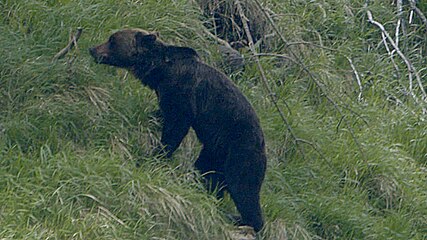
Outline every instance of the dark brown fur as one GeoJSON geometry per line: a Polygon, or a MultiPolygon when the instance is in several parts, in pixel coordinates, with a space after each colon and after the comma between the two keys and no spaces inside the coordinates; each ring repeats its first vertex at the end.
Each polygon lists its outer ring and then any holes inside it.
{"type": "Polygon", "coordinates": [[[163,118],[163,125],[161,141],[164,152],[169,158],[178,147],[190,128],[193,128],[203,147],[195,166],[205,178],[209,190],[218,189],[217,196],[222,197],[225,189],[229,192],[241,215],[241,224],[252,226],[258,232],[263,225],[259,196],[261,186],[264,178],[266,166],[266,158],[263,133],[259,121],[253,108],[239,89],[223,74],[202,62],[195,51],[190,48],[167,45],[160,41],[157,35],[138,29],[128,29],[114,33],[107,42],[90,49],[91,54],[97,62],[127,69],[135,75],[143,84],[156,91],[163,118]]]}

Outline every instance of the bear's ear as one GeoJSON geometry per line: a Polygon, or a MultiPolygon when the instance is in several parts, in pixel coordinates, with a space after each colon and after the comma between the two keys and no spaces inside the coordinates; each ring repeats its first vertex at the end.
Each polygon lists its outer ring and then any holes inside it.
{"type": "Polygon", "coordinates": [[[157,39],[158,35],[156,34],[151,33],[149,34],[145,34],[141,32],[137,32],[135,35],[135,39],[137,48],[139,48],[148,45],[152,45],[157,39]]]}
{"type": "Polygon", "coordinates": [[[155,31],[150,34],[152,34],[156,36],[158,39],[160,37],[160,33],[156,31],[155,31]]]}

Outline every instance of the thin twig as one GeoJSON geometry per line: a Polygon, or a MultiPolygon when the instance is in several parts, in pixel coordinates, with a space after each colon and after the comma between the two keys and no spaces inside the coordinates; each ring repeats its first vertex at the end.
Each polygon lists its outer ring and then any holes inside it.
{"type": "Polygon", "coordinates": [[[204,28],[204,32],[210,37],[217,41],[219,43],[229,48],[232,48],[230,44],[226,41],[222,39],[211,33],[208,29],[204,28]]]}
{"type": "Polygon", "coordinates": [[[413,11],[415,11],[416,14],[420,17],[426,28],[427,30],[427,19],[426,17],[421,10],[417,7],[416,6],[416,1],[414,0],[409,0],[410,5],[413,11]]]}
{"type": "Polygon", "coordinates": [[[378,27],[386,37],[389,42],[397,53],[400,56],[407,66],[410,84],[410,88],[409,89],[410,93],[416,101],[417,102],[418,102],[418,98],[417,97],[413,92],[412,85],[413,80],[413,76],[414,74],[416,79],[422,95],[422,99],[427,102],[427,95],[424,89],[424,87],[420,77],[416,69],[408,58],[403,54],[390,35],[385,29],[383,25],[373,19],[372,13],[369,9],[365,10],[367,11],[368,21],[372,24],[378,27]]]}
{"type": "Polygon", "coordinates": [[[400,75],[400,71],[399,68],[394,59],[394,57],[393,53],[390,49],[388,45],[386,37],[384,33],[380,34],[382,35],[382,40],[385,47],[390,57],[392,63],[396,71],[397,76],[399,79],[400,75]]]}
{"type": "MultiPolygon", "coordinates": [[[[247,36],[248,40],[248,44],[251,51],[254,56],[254,59],[261,75],[261,78],[264,85],[269,94],[268,94],[271,99],[281,118],[284,122],[286,126],[288,131],[293,139],[294,143],[298,147],[299,143],[298,139],[294,133],[291,127],[289,122],[282,111],[278,104],[277,96],[273,92],[269,85],[264,69],[257,54],[257,52],[254,46],[254,42],[249,28],[248,20],[244,13],[242,6],[239,0],[235,0],[235,3],[240,16],[242,21],[243,27],[247,36]]],[[[304,156],[305,155],[302,149],[298,148],[304,156]]]]}
{"type": "MultiPolygon", "coordinates": [[[[292,56],[297,64],[307,73],[309,77],[315,84],[324,94],[325,98],[329,101],[340,114],[343,115],[343,114],[340,108],[336,102],[328,95],[326,90],[324,89],[323,84],[319,81],[317,79],[314,75],[299,57],[299,55],[294,52],[290,47],[290,45],[285,38],[274,22],[274,20],[266,13],[261,4],[258,0],[254,0],[254,1],[266,17],[274,30],[280,38],[281,40],[284,44],[288,51],[292,56]]],[[[360,117],[360,116],[349,108],[347,106],[347,109],[360,117]]]]}
{"type": "MultiPolygon", "coordinates": [[[[341,116],[345,116],[341,109],[338,105],[327,93],[323,86],[316,78],[302,61],[296,53],[290,48],[288,43],[283,35],[276,25],[271,17],[264,9],[259,1],[260,0],[253,0],[257,5],[272,26],[273,30],[277,33],[283,43],[301,68],[307,73],[309,77],[315,84],[324,94],[324,96],[334,107],[338,111],[341,116]]],[[[364,161],[367,161],[366,155],[352,128],[347,120],[344,120],[352,137],[364,159],[364,161]]],[[[358,113],[354,112],[351,108],[347,107],[348,110],[362,119],[366,124],[366,122],[358,113]]]]}
{"type": "Polygon", "coordinates": [[[312,42],[304,41],[299,41],[297,42],[288,42],[287,44],[288,46],[297,45],[310,45],[318,48],[327,50],[333,52],[339,52],[339,50],[337,49],[332,48],[328,47],[318,44],[312,42]]]}
{"type": "Polygon", "coordinates": [[[403,0],[397,0],[397,4],[398,18],[396,26],[395,35],[395,40],[397,47],[399,44],[399,36],[401,25],[402,27],[402,33],[403,31],[403,19],[402,17],[403,13],[403,9],[402,4],[403,6],[403,0]]]}
{"type": "Polygon", "coordinates": [[[362,101],[362,96],[363,88],[358,72],[353,63],[351,59],[352,58],[347,57],[348,60],[355,76],[357,84],[358,84],[359,88],[358,100],[359,102],[362,101]]]}
{"type": "Polygon", "coordinates": [[[71,34],[70,40],[66,47],[65,47],[54,56],[53,59],[54,61],[63,58],[75,45],[77,48],[77,42],[82,34],[83,28],[78,27],[74,35],[73,33],[72,36],[71,34]]]}
{"type": "Polygon", "coordinates": [[[411,24],[412,24],[414,14],[414,10],[411,10],[409,14],[409,16],[408,23],[411,24]]]}
{"type": "Polygon", "coordinates": [[[333,168],[330,162],[326,156],[318,149],[317,145],[315,145],[315,144],[304,139],[297,139],[297,141],[304,143],[310,146],[320,155],[322,159],[327,160],[325,161],[327,165],[331,168],[333,168]]]}

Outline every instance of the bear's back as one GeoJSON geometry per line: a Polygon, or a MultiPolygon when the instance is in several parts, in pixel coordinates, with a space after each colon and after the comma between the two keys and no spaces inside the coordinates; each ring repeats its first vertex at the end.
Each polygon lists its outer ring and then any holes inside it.
{"type": "Polygon", "coordinates": [[[248,141],[263,142],[263,136],[259,121],[254,109],[244,95],[231,80],[227,78],[224,74],[213,68],[203,63],[199,63],[197,71],[194,75],[197,85],[194,89],[193,107],[194,111],[194,121],[192,125],[196,132],[202,143],[214,140],[224,143],[231,141],[248,141]]]}

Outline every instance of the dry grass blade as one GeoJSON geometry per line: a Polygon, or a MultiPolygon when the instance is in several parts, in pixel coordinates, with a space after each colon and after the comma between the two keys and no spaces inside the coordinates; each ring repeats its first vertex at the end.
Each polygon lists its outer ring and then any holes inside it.
{"type": "Polygon", "coordinates": [[[89,86],[90,87],[85,87],[85,89],[90,100],[100,111],[105,111],[109,108],[109,104],[108,100],[110,99],[109,91],[101,87],[89,86]]]}
{"type": "Polygon", "coordinates": [[[112,219],[121,225],[127,228],[128,228],[128,227],[123,220],[120,219],[116,216],[110,211],[106,208],[102,206],[98,206],[99,212],[102,215],[108,218],[110,218],[112,219]]]}

